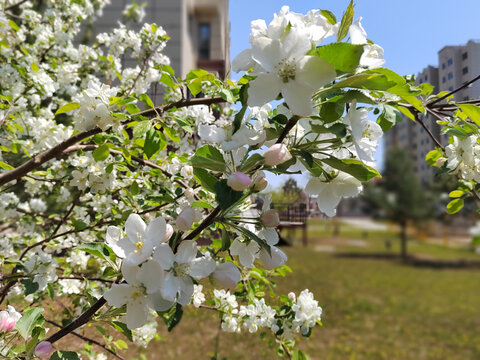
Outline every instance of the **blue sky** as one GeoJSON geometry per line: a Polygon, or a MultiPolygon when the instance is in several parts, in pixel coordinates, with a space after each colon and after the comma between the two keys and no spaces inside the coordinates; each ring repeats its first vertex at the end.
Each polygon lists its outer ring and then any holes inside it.
{"type": "MultiPolygon", "coordinates": [[[[391,69],[402,75],[417,73],[428,65],[437,65],[437,52],[446,45],[457,45],[464,44],[470,39],[480,39],[480,0],[388,0],[384,1],[374,0],[357,0],[355,7],[355,18],[362,16],[362,24],[367,33],[369,39],[383,47],[385,52],[386,67],[391,69]]],[[[350,0],[301,0],[289,1],[267,0],[230,0],[231,44],[231,60],[243,50],[249,47],[250,21],[261,18],[265,19],[268,25],[274,13],[279,11],[282,5],[289,5],[291,10],[300,13],[305,13],[311,9],[320,8],[333,11],[339,21],[350,0]]],[[[269,178],[270,183],[275,186],[280,185],[284,179],[269,178]]],[[[306,179],[298,178],[298,182],[305,183],[306,179]]]]}

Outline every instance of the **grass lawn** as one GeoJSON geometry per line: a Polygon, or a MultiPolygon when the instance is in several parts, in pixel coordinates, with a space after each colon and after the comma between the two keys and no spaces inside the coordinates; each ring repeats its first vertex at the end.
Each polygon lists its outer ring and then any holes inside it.
{"type": "MultiPolygon", "coordinates": [[[[323,327],[314,329],[311,339],[301,339],[300,346],[313,359],[419,359],[480,359],[480,270],[440,270],[407,266],[395,260],[375,260],[336,257],[334,253],[319,252],[314,249],[321,241],[311,237],[310,245],[306,248],[295,246],[285,249],[289,257],[288,265],[293,269],[293,273],[278,281],[278,293],[299,292],[305,288],[310,289],[324,309],[323,327]]],[[[145,353],[148,359],[209,359],[214,350],[219,318],[213,311],[189,309],[185,313],[183,321],[169,335],[161,324],[158,329],[164,336],[164,340],[152,342],[145,353]]],[[[257,334],[245,334],[239,335],[222,333],[219,356],[229,360],[242,359],[277,359],[274,346],[269,346],[269,336],[261,340],[257,334]]],[[[412,243],[411,251],[444,258],[472,257],[472,253],[462,249],[447,249],[436,245],[412,243]]],[[[392,234],[371,233],[365,241],[372,242],[369,251],[377,249],[384,251],[384,237],[392,234]]],[[[366,251],[364,247],[348,246],[342,250],[366,251]]]]}

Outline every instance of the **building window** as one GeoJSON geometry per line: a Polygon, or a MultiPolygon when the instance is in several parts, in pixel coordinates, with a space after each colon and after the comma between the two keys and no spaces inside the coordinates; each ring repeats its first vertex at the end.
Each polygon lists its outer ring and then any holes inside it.
{"type": "Polygon", "coordinates": [[[453,72],[449,72],[448,74],[448,78],[449,80],[453,79],[453,72]]]}
{"type": "Polygon", "coordinates": [[[425,81],[428,81],[428,75],[425,75],[425,81]]]}
{"type": "Polygon", "coordinates": [[[450,60],[449,58],[447,62],[449,67],[450,66],[453,64],[453,60],[451,57],[450,60]]]}
{"type": "Polygon", "coordinates": [[[211,27],[209,23],[200,23],[199,26],[199,34],[198,57],[201,59],[209,59],[210,57],[210,45],[211,31],[211,27]]]}
{"type": "Polygon", "coordinates": [[[449,91],[453,91],[453,86],[450,86],[449,89],[449,91]]]}
{"type": "Polygon", "coordinates": [[[462,54],[462,60],[466,60],[468,57],[468,53],[466,52],[462,54]]]}
{"type": "Polygon", "coordinates": [[[444,62],[442,65],[442,69],[445,69],[446,66],[444,62]]]}
{"type": "Polygon", "coordinates": [[[462,70],[463,75],[464,74],[467,74],[468,72],[468,67],[464,67],[462,70]]]}
{"type": "Polygon", "coordinates": [[[423,83],[423,79],[420,79],[419,83],[422,84],[423,83]]]}
{"type": "Polygon", "coordinates": [[[463,101],[468,101],[469,99],[469,97],[467,96],[463,98],[463,101]]]}
{"type": "Polygon", "coordinates": [[[444,75],[442,78],[442,83],[445,83],[446,81],[446,79],[444,75]]]}

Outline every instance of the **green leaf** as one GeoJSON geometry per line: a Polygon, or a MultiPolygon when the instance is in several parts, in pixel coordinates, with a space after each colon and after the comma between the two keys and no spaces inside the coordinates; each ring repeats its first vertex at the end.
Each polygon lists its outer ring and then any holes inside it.
{"type": "Polygon", "coordinates": [[[133,135],[135,138],[140,137],[141,137],[146,133],[150,126],[150,120],[144,120],[139,122],[134,126],[133,131],[133,135]]]}
{"type": "Polygon", "coordinates": [[[218,181],[218,180],[215,176],[211,175],[208,171],[202,168],[196,167],[194,167],[193,172],[194,176],[198,182],[202,185],[203,188],[213,193],[215,193],[215,186],[218,181]]]}
{"type": "Polygon", "coordinates": [[[331,25],[335,25],[337,22],[336,15],[335,17],[334,13],[328,10],[320,10],[321,15],[323,15],[331,25]]]}
{"type": "Polygon", "coordinates": [[[464,204],[464,200],[459,198],[453,200],[448,203],[446,209],[448,214],[454,214],[458,212],[463,208],[464,204]]]}
{"type": "Polygon", "coordinates": [[[458,198],[462,197],[465,193],[464,191],[460,190],[455,190],[449,193],[449,197],[454,198],[458,198]]]}
{"type": "Polygon", "coordinates": [[[110,153],[110,149],[108,145],[106,144],[104,144],[99,147],[95,149],[92,153],[92,155],[95,161],[102,161],[106,160],[110,153]]]}
{"type": "Polygon", "coordinates": [[[183,314],[183,310],[181,305],[177,303],[168,311],[162,313],[158,313],[163,319],[166,325],[169,332],[180,322],[183,314]]]}
{"type": "Polygon", "coordinates": [[[339,119],[342,115],[344,111],[344,109],[343,104],[340,103],[328,102],[321,105],[319,114],[323,121],[321,122],[324,122],[328,123],[333,122],[339,119]]]}
{"type": "Polygon", "coordinates": [[[180,139],[178,135],[174,129],[169,127],[164,126],[163,129],[167,137],[168,136],[172,141],[179,142],[180,142],[180,139]]]}
{"type": "Polygon", "coordinates": [[[8,23],[10,27],[16,31],[20,30],[19,26],[12,20],[8,20],[10,21],[8,23]]]}
{"type": "Polygon", "coordinates": [[[336,70],[344,73],[353,72],[357,69],[364,50],[364,45],[355,45],[347,43],[333,43],[328,45],[317,47],[312,53],[312,55],[319,56],[331,64],[336,70]]]}
{"type": "Polygon", "coordinates": [[[472,104],[459,104],[460,109],[478,126],[480,127],[480,107],[472,104]]]}
{"type": "Polygon", "coordinates": [[[386,104],[382,104],[378,106],[382,112],[377,118],[377,122],[381,127],[383,132],[387,131],[394,125],[402,121],[402,116],[400,111],[394,107],[386,104]]]}
{"type": "Polygon", "coordinates": [[[203,168],[222,172],[226,172],[226,165],[223,156],[220,151],[216,148],[210,145],[205,145],[197,150],[195,154],[191,159],[191,163],[193,167],[203,168]]]}
{"type": "Polygon", "coordinates": [[[38,65],[34,62],[32,62],[31,66],[32,70],[36,73],[40,70],[39,69],[38,65]]]}
{"type": "Polygon", "coordinates": [[[116,256],[113,252],[106,244],[98,242],[93,242],[91,243],[84,243],[77,247],[78,250],[84,251],[94,256],[108,261],[110,260],[114,260],[116,256]]]}
{"type": "Polygon", "coordinates": [[[146,94],[142,94],[139,96],[139,100],[145,103],[146,107],[149,109],[154,107],[154,104],[150,97],[146,94]]]}
{"type": "Polygon", "coordinates": [[[264,163],[264,158],[261,154],[256,153],[254,154],[253,154],[242,163],[238,170],[245,173],[248,173],[260,165],[264,163]]]}
{"type": "Polygon", "coordinates": [[[112,326],[118,331],[124,335],[131,341],[133,341],[132,332],[127,326],[125,323],[118,321],[113,321],[109,324],[112,326]]]}
{"type": "Polygon", "coordinates": [[[25,288],[24,295],[27,296],[36,292],[39,288],[39,284],[31,279],[24,279],[20,282],[24,285],[25,288]]]}
{"type": "Polygon", "coordinates": [[[351,0],[346,10],[343,15],[337,35],[337,42],[339,42],[344,39],[347,35],[350,27],[353,21],[354,13],[354,7],[353,0],[351,0]]]}
{"type": "Polygon", "coordinates": [[[61,107],[56,111],[55,115],[56,115],[68,112],[78,108],[82,106],[78,103],[74,102],[70,103],[69,103],[61,107]]]}
{"type": "Polygon", "coordinates": [[[359,160],[353,159],[338,159],[333,157],[329,157],[331,158],[320,159],[321,161],[334,168],[347,173],[353,176],[360,181],[365,182],[375,177],[381,177],[377,170],[371,167],[366,165],[359,160]]]}
{"type": "Polygon", "coordinates": [[[227,183],[227,179],[223,179],[218,181],[215,185],[214,190],[215,188],[216,199],[221,209],[225,211],[241,199],[243,195],[243,192],[233,190],[227,183]]]}
{"type": "Polygon", "coordinates": [[[131,185],[129,191],[130,189],[130,191],[134,196],[139,194],[140,192],[139,186],[137,182],[135,181],[133,181],[131,185]]]}
{"type": "Polygon", "coordinates": [[[13,170],[14,168],[14,167],[2,161],[0,161],[0,168],[8,170],[13,170]]]}
{"type": "Polygon", "coordinates": [[[292,356],[292,360],[309,360],[309,357],[299,349],[296,349],[292,356]]]}
{"type": "Polygon", "coordinates": [[[153,128],[151,128],[147,133],[145,139],[144,148],[144,152],[148,159],[149,159],[159,151],[164,149],[166,145],[166,139],[164,135],[162,140],[162,135],[164,134],[160,133],[153,128]]]}
{"type": "Polygon", "coordinates": [[[237,99],[233,94],[231,90],[224,89],[220,91],[219,95],[226,101],[233,104],[237,101],[237,99]]]}
{"type": "Polygon", "coordinates": [[[132,115],[136,114],[142,111],[134,104],[130,103],[130,104],[125,105],[125,109],[132,115]]]}
{"type": "Polygon", "coordinates": [[[50,360],[80,360],[80,359],[77,353],[72,351],[57,351],[50,356],[50,360]]]}
{"type": "Polygon", "coordinates": [[[428,152],[425,158],[426,161],[429,166],[436,166],[437,162],[437,160],[441,158],[443,156],[442,152],[436,149],[434,150],[430,150],[432,151],[428,152]]]}
{"type": "Polygon", "coordinates": [[[44,308],[33,308],[24,313],[22,317],[18,320],[15,326],[19,333],[25,340],[29,338],[34,327],[43,323],[43,316],[44,308]]]}
{"type": "Polygon", "coordinates": [[[222,233],[222,242],[221,251],[225,251],[229,249],[231,242],[232,242],[228,232],[225,228],[222,228],[221,235],[222,233]]]}

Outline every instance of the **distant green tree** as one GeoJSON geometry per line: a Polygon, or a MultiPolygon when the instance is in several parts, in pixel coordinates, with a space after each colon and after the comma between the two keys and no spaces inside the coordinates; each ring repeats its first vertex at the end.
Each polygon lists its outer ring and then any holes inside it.
{"type": "Polygon", "coordinates": [[[403,259],[407,259],[407,225],[409,221],[417,222],[423,220],[435,217],[436,213],[435,208],[435,199],[432,193],[423,188],[413,170],[413,166],[411,158],[408,153],[401,149],[397,148],[387,152],[382,180],[366,185],[363,197],[367,205],[366,210],[399,224],[400,228],[401,250],[401,255],[403,259]]]}

